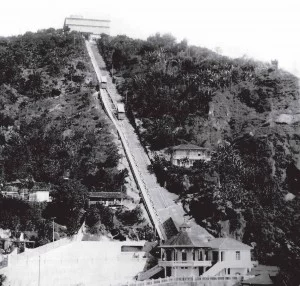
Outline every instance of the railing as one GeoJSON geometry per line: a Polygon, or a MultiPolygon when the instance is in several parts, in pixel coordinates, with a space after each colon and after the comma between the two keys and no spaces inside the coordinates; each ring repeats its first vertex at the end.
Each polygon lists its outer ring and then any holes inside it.
{"type": "Polygon", "coordinates": [[[201,266],[211,266],[212,264],[212,262],[210,261],[199,261],[190,260],[186,261],[159,261],[159,265],[162,266],[194,266],[192,267],[201,266]]]}
{"type": "Polygon", "coordinates": [[[171,277],[155,279],[148,280],[142,281],[135,281],[121,282],[113,284],[109,283],[104,285],[117,286],[136,286],[155,285],[164,285],[168,284],[174,286],[172,285],[176,285],[178,284],[176,283],[189,282],[196,282],[201,281],[205,282],[210,281],[232,281],[236,282],[245,280],[253,277],[254,276],[245,275],[243,276],[224,276],[202,277],[203,276],[195,277],[171,277]]]}

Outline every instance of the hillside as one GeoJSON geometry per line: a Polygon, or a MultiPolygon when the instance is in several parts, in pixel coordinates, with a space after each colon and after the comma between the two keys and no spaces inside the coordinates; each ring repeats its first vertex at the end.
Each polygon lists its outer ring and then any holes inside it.
{"type": "Polygon", "coordinates": [[[116,228],[123,228],[126,235],[135,223],[141,228],[146,227],[147,233],[152,232],[141,217],[140,207],[126,212],[121,211],[116,215],[124,220],[123,224],[116,219],[116,223],[112,222],[115,214],[105,207],[101,208],[89,208],[87,202],[88,191],[126,191],[124,185],[128,172],[119,166],[120,155],[117,144],[117,137],[113,126],[102,109],[96,108],[94,93],[97,88],[97,81],[87,53],[83,37],[78,33],[66,33],[61,30],[48,29],[15,37],[0,39],[0,154],[4,163],[4,178],[0,178],[0,190],[11,182],[19,182],[20,188],[29,189],[36,183],[48,185],[52,192],[53,202],[46,204],[33,204],[29,202],[9,199],[0,196],[0,228],[8,228],[16,232],[23,231],[32,231],[38,234],[38,245],[52,238],[50,218],[55,217],[57,223],[67,226],[67,233],[72,234],[78,230],[85,212],[89,219],[88,224],[95,233],[106,233],[116,228]]]}
{"type": "Polygon", "coordinates": [[[205,227],[217,236],[232,236],[254,246],[254,258],[263,263],[273,264],[281,267],[280,285],[298,285],[300,281],[299,184],[300,157],[299,148],[300,120],[299,111],[300,95],[298,78],[278,68],[278,62],[262,63],[247,58],[231,59],[217,54],[207,49],[188,45],[186,41],[178,42],[170,35],[162,35],[156,34],[145,41],[132,39],[125,36],[110,37],[104,34],[98,42],[98,47],[114,77],[115,82],[127,105],[127,112],[142,141],[156,156],[153,161],[152,169],[156,174],[159,182],[171,191],[179,194],[186,208],[195,218],[199,224],[205,227]],[[209,148],[213,154],[211,162],[195,164],[193,168],[186,169],[173,166],[161,156],[170,147],[185,142],[189,142],[209,148]]]}

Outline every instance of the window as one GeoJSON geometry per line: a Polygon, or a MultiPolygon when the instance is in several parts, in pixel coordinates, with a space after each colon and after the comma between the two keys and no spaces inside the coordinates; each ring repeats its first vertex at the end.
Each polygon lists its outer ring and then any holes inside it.
{"type": "Polygon", "coordinates": [[[199,250],[198,255],[198,259],[199,261],[203,261],[203,254],[201,250],[199,250]]]}
{"type": "Polygon", "coordinates": [[[186,261],[187,259],[187,254],[183,249],[182,254],[182,261],[186,261]]]}
{"type": "Polygon", "coordinates": [[[241,258],[240,251],[236,251],[236,260],[240,260],[241,258]]]}
{"type": "Polygon", "coordinates": [[[230,268],[227,269],[227,274],[230,275],[230,268]]]}

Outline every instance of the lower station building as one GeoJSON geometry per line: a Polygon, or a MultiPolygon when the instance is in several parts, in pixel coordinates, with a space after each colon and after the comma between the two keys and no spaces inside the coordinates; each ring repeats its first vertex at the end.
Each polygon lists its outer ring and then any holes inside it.
{"type": "Polygon", "coordinates": [[[164,269],[164,277],[193,277],[226,276],[230,276],[247,275],[251,270],[253,266],[250,253],[251,247],[232,238],[209,238],[201,236],[188,225],[185,222],[180,228],[179,233],[169,239],[160,246],[161,250],[161,257],[158,265],[164,269]]]}

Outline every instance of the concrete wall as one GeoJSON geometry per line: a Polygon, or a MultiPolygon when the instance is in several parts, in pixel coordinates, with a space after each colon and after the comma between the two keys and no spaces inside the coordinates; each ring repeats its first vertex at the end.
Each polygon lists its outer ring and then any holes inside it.
{"type": "Polygon", "coordinates": [[[93,242],[89,241],[71,242],[70,243],[44,253],[39,251],[40,255],[28,255],[19,256],[10,266],[0,270],[0,274],[4,274],[7,278],[8,285],[13,286],[37,286],[35,285],[48,286],[95,285],[106,285],[110,282],[115,281],[125,281],[132,280],[134,276],[143,270],[146,260],[144,257],[144,252],[121,252],[122,245],[143,245],[144,242],[99,241],[93,242]]]}

